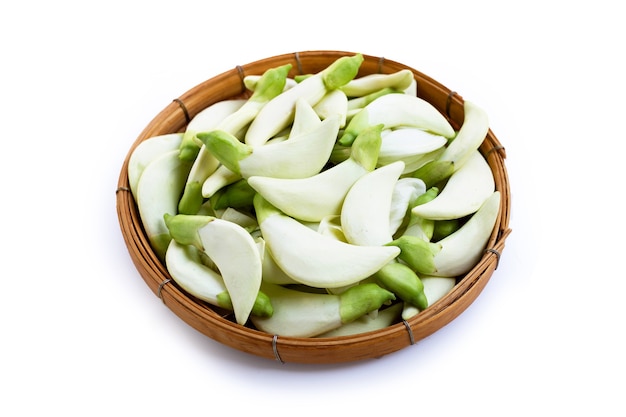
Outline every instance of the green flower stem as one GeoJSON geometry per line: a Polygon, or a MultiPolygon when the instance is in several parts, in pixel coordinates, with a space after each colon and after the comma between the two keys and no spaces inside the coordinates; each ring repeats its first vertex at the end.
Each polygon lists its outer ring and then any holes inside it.
{"type": "Polygon", "coordinates": [[[210,197],[211,207],[216,210],[223,209],[230,207],[235,208],[247,207],[252,205],[254,196],[255,196],[256,192],[248,183],[244,178],[234,183],[220,189],[210,197]]]}
{"type": "MultiPolygon", "coordinates": [[[[271,300],[266,294],[261,291],[259,291],[251,312],[253,316],[268,318],[272,316],[274,311],[272,305],[271,300]]],[[[228,292],[226,291],[217,295],[217,301],[219,306],[229,310],[233,310],[232,300],[228,292]]]]}
{"type": "Polygon", "coordinates": [[[333,90],[342,87],[355,78],[361,65],[364,60],[363,54],[354,54],[356,55],[341,57],[335,61],[322,71],[322,76],[324,84],[328,90],[333,90]]]}
{"type": "Polygon", "coordinates": [[[368,171],[373,171],[376,167],[382,142],[381,134],[383,127],[382,123],[367,128],[358,135],[352,147],[351,157],[364,168],[368,171]]]}
{"type": "Polygon", "coordinates": [[[436,185],[450,177],[455,170],[455,163],[451,161],[434,160],[427,163],[412,173],[414,177],[422,179],[428,188],[436,185]]]}
{"type": "Polygon", "coordinates": [[[165,223],[170,233],[171,238],[174,239],[177,243],[185,245],[192,245],[201,250],[203,250],[203,245],[198,234],[198,230],[216,218],[212,216],[179,214],[175,215],[165,214],[164,217],[165,223]]]}
{"type": "Polygon", "coordinates": [[[342,323],[349,323],[370,312],[377,310],[383,305],[395,300],[395,295],[391,292],[373,283],[366,283],[353,286],[340,294],[340,314],[342,323]]]}
{"type": "Polygon", "coordinates": [[[222,164],[235,173],[240,174],[239,161],[252,154],[252,147],[241,142],[233,135],[223,130],[213,130],[215,131],[199,133],[196,136],[206,147],[222,164]]]}
{"type": "Polygon", "coordinates": [[[373,275],[377,282],[382,286],[395,294],[404,301],[422,310],[428,307],[428,301],[424,292],[424,288],[423,284],[415,272],[411,268],[404,264],[397,262],[390,262],[373,275]]]}
{"type": "Polygon", "coordinates": [[[431,274],[436,270],[434,262],[434,258],[436,250],[433,248],[431,243],[419,237],[415,236],[404,235],[387,244],[387,245],[399,247],[401,251],[398,258],[419,274],[431,274]]]}

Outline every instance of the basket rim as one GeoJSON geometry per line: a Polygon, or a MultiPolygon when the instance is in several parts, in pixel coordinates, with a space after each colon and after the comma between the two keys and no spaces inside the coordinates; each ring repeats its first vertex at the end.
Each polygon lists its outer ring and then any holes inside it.
{"type": "MultiPolygon", "coordinates": [[[[259,73],[260,69],[287,63],[294,63],[292,70],[304,75],[314,62],[328,63],[341,56],[354,55],[354,52],[329,50],[310,50],[277,55],[232,68],[193,87],[175,99],[151,120],[131,145],[121,167],[116,194],[116,204],[120,229],[132,260],[143,279],[157,297],[185,322],[211,338],[238,350],[282,362],[317,363],[347,362],[383,356],[414,344],[448,324],[464,311],[479,295],[496,269],[507,238],[512,231],[509,227],[510,209],[510,187],[504,161],[506,157],[505,149],[490,128],[480,149],[496,178],[496,189],[502,193],[500,212],[482,258],[474,268],[458,281],[451,291],[419,314],[383,329],[360,334],[325,338],[299,338],[273,335],[240,325],[218,313],[215,307],[199,302],[179,288],[152,250],[140,223],[138,211],[129,187],[127,170],[130,156],[139,143],[158,134],[181,132],[194,115],[213,102],[246,94],[243,77],[248,74],[259,73]],[[209,96],[203,93],[217,84],[225,87],[209,96]],[[351,356],[352,351],[375,344],[378,350],[368,349],[364,353],[360,350],[351,356]],[[345,352],[340,355],[329,355],[329,349],[340,348],[345,352]]],[[[463,97],[432,78],[407,65],[386,58],[364,54],[362,71],[388,73],[403,69],[410,69],[418,82],[418,96],[422,94],[458,129],[463,119],[463,97]]]]}

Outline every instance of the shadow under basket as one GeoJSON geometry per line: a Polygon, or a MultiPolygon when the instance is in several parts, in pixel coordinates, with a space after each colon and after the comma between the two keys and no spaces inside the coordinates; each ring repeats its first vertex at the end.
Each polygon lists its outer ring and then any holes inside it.
{"type": "MultiPolygon", "coordinates": [[[[177,316],[196,330],[220,343],[249,354],[286,363],[306,363],[315,364],[348,362],[381,357],[414,344],[445,326],[461,314],[480,294],[496,269],[504,247],[505,240],[509,234],[510,198],[509,182],[504,162],[506,151],[490,129],[480,148],[494,175],[496,189],[501,192],[501,206],[497,220],[483,255],[475,267],[463,277],[459,277],[455,286],[448,294],[414,317],[383,329],[355,335],[327,338],[293,338],[265,333],[236,323],[228,313],[196,299],[178,287],[151,248],[141,222],[136,204],[130,191],[127,169],[130,156],[139,143],[154,136],[184,131],[190,120],[198,113],[213,103],[227,99],[248,97],[242,78],[248,75],[260,75],[267,69],[286,64],[293,64],[289,76],[319,72],[340,57],[355,53],[339,51],[304,51],[275,56],[235,67],[196,86],[174,100],[150,122],[132,145],[122,166],[116,193],[116,202],[120,228],[132,260],[142,278],[158,298],[177,316]]],[[[417,84],[417,95],[430,103],[446,116],[456,130],[464,121],[463,97],[433,79],[406,65],[383,58],[365,55],[358,76],[379,73],[391,73],[405,69],[413,71],[417,84]]]]}

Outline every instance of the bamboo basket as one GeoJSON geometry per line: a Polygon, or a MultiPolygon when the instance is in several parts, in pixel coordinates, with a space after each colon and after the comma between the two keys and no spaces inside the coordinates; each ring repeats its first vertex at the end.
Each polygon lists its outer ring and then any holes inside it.
{"type": "MultiPolygon", "coordinates": [[[[328,338],[294,338],[268,334],[236,323],[228,313],[192,297],[177,286],[151,248],[142,226],[137,207],[129,188],[127,169],[130,155],[139,143],[153,136],[184,131],[189,121],[199,112],[213,103],[226,99],[248,97],[242,78],[250,74],[261,74],[269,68],[292,63],[290,76],[319,72],[343,55],[355,55],[351,52],[321,50],[290,53],[271,57],[236,67],[199,84],[171,102],[147,125],[132,145],[122,166],[116,193],[116,201],[119,224],[131,258],[141,277],[157,297],[177,316],[196,330],[220,343],[243,352],[283,363],[304,363],[313,364],[350,362],[381,357],[414,344],[445,326],[461,314],[480,294],[497,268],[509,232],[510,200],[509,182],[504,161],[506,156],[505,149],[490,129],[480,148],[494,174],[496,189],[501,192],[501,206],[497,221],[482,258],[469,273],[457,280],[457,284],[448,294],[414,317],[383,329],[357,335],[328,338]]],[[[422,73],[404,64],[387,59],[363,54],[364,59],[358,76],[376,73],[391,73],[404,69],[413,71],[417,84],[417,95],[432,104],[447,117],[456,130],[462,124],[464,116],[462,96],[422,73]]]]}

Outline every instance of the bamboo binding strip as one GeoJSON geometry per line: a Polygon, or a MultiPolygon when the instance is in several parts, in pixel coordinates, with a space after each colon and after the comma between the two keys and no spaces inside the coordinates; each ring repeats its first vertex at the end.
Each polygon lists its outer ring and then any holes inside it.
{"type": "MultiPolygon", "coordinates": [[[[116,195],[116,201],[119,225],[131,258],[141,277],[158,298],[177,316],[196,330],[220,343],[243,352],[284,363],[307,363],[311,364],[351,362],[384,356],[416,343],[445,326],[461,314],[480,294],[497,268],[507,238],[511,231],[509,225],[511,196],[505,163],[506,151],[490,129],[480,148],[493,172],[496,186],[502,196],[499,216],[482,259],[469,273],[459,279],[455,287],[444,297],[414,317],[381,330],[350,336],[327,338],[292,338],[269,334],[236,324],[225,312],[191,297],[178,287],[153,251],[143,230],[136,205],[129,189],[127,169],[130,156],[139,143],[153,136],[184,131],[187,124],[198,112],[218,101],[247,95],[243,82],[243,76],[262,73],[267,69],[290,63],[292,67],[290,76],[319,72],[340,57],[355,53],[340,51],[304,51],[270,57],[233,68],[198,85],[176,98],[151,120],[131,146],[121,168],[116,195]]],[[[404,69],[411,69],[417,82],[417,95],[431,103],[457,128],[463,123],[463,97],[424,74],[406,65],[387,59],[364,54],[359,76],[375,73],[391,73],[404,69]]]]}

